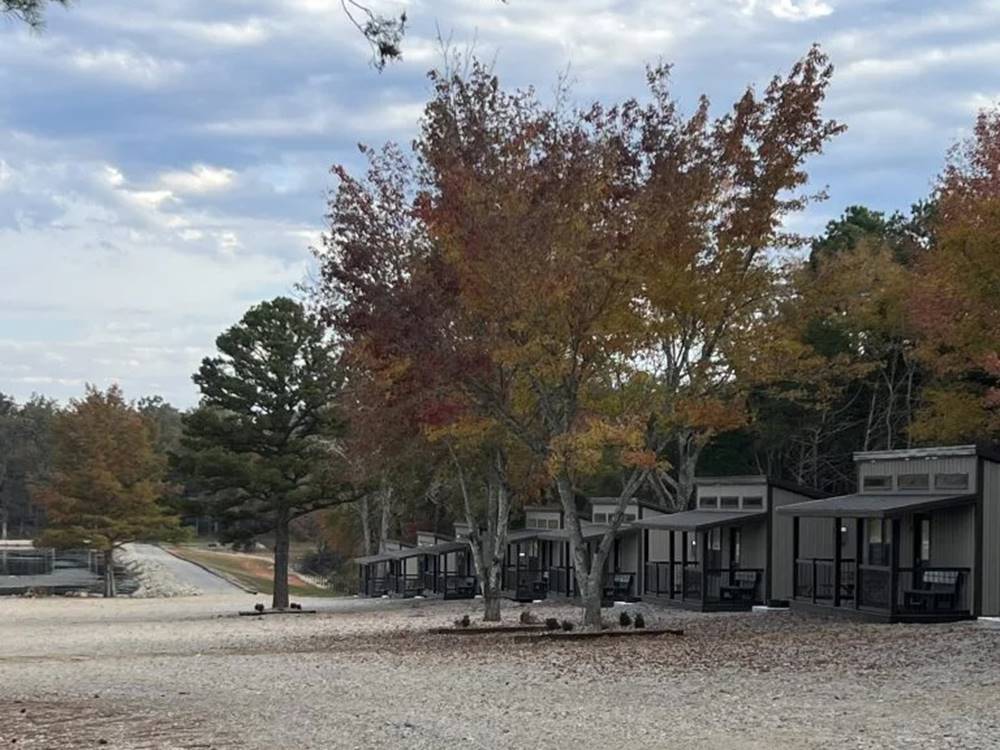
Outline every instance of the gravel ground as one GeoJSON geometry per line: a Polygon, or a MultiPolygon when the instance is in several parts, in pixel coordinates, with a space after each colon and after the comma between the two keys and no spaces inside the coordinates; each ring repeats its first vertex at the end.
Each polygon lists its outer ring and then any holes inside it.
{"type": "MultiPolygon", "coordinates": [[[[515,643],[508,635],[428,635],[426,630],[475,611],[473,602],[302,600],[320,614],[239,617],[256,599],[247,595],[145,600],[0,599],[0,744],[31,748],[462,748],[923,748],[1000,748],[1000,625],[982,622],[947,625],[867,625],[807,618],[780,611],[718,616],[631,605],[626,609],[644,612],[648,626],[684,627],[685,636],[588,641],[515,643]]],[[[579,617],[572,607],[548,604],[531,607],[540,616],[579,617]]],[[[509,604],[504,617],[513,624],[522,608],[509,604]]]]}

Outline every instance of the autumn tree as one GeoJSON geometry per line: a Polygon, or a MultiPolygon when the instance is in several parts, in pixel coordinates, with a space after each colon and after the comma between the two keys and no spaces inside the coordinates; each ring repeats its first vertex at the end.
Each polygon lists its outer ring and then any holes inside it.
{"type": "Polygon", "coordinates": [[[239,322],[217,338],[218,355],[206,358],[193,378],[203,394],[198,408],[184,418],[185,430],[179,464],[195,485],[211,493],[211,510],[226,526],[246,535],[274,533],[274,608],[288,608],[289,524],[298,517],[355,499],[344,479],[334,442],[342,430],[336,402],[343,378],[336,354],[321,325],[298,302],[279,297],[252,307],[239,322]]]}
{"type": "Polygon", "coordinates": [[[49,526],[39,539],[41,545],[65,548],[90,548],[103,553],[105,597],[115,597],[114,551],[127,543],[139,540],[173,538],[179,534],[179,519],[164,510],[160,503],[164,490],[163,478],[165,466],[163,457],[155,452],[150,427],[132,404],[126,402],[119,387],[113,385],[105,393],[89,385],[85,397],[71,402],[68,408],[56,415],[53,426],[54,455],[52,476],[37,488],[34,496],[46,510],[49,526]]]}
{"type": "MultiPolygon", "coordinates": [[[[587,625],[598,623],[604,564],[628,500],[652,474],[661,474],[662,434],[684,444],[730,424],[740,408],[736,361],[751,363],[756,320],[777,285],[776,273],[764,258],[768,248],[786,241],[777,228],[780,218],[802,206],[806,198],[786,195],[805,181],[800,164],[840,127],[817,116],[830,73],[824,57],[815,49],[784,79],[776,79],[760,99],[749,90],[730,116],[710,122],[705,101],[692,119],[682,119],[666,91],[667,69],[650,71],[652,102],[572,110],[544,107],[532,91],[506,92],[483,65],[431,75],[435,87],[416,146],[417,169],[395,148],[371,159],[379,188],[359,195],[346,173],[332,205],[331,256],[350,258],[350,271],[341,263],[325,266],[343,322],[384,367],[416,388],[445,382],[476,417],[493,420],[545,467],[565,513],[587,625]],[[620,475],[619,510],[608,533],[594,546],[585,544],[575,503],[584,482],[611,461],[620,475]]],[[[697,446],[686,449],[680,464],[693,475],[697,446]]]]}
{"type": "Polygon", "coordinates": [[[925,393],[925,404],[913,434],[923,440],[950,440],[997,439],[1000,435],[1000,269],[996,260],[1000,255],[1000,107],[980,112],[972,136],[953,148],[935,190],[937,241],[933,249],[922,256],[914,274],[911,313],[921,333],[920,356],[937,378],[925,393]]]}

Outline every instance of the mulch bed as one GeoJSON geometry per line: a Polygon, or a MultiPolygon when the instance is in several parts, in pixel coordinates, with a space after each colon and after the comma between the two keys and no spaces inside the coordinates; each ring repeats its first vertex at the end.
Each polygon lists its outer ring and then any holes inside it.
{"type": "Polygon", "coordinates": [[[681,629],[638,629],[634,630],[577,631],[551,631],[542,633],[538,635],[518,635],[514,640],[518,642],[537,641],[542,639],[565,640],[585,640],[616,637],[653,637],[666,635],[683,636],[685,632],[681,629]]]}
{"type": "Polygon", "coordinates": [[[510,626],[460,627],[442,627],[432,628],[428,631],[430,634],[443,635],[472,635],[506,633],[518,633],[544,631],[545,625],[518,625],[516,626],[510,626]]]}

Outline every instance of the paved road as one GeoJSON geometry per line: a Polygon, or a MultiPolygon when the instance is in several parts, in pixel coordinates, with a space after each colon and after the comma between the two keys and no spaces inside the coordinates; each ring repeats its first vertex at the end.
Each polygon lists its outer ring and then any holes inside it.
{"type": "Polygon", "coordinates": [[[194,564],[170,554],[159,547],[147,544],[133,544],[136,554],[154,561],[168,569],[177,579],[181,583],[199,588],[204,594],[245,594],[243,590],[220,577],[194,564]]]}

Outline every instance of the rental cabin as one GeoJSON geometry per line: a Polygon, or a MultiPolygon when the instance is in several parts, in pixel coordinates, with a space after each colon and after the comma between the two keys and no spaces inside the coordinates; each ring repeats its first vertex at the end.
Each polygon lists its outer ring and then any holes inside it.
{"type": "Polygon", "coordinates": [[[643,596],[697,611],[747,611],[755,604],[785,604],[792,596],[792,583],[786,560],[790,560],[791,519],[774,513],[778,508],[823,496],[814,490],[763,476],[696,477],[695,509],[641,519],[634,524],[643,530],[644,569],[643,596]]]}
{"type": "Polygon", "coordinates": [[[354,559],[359,566],[359,595],[364,596],[395,596],[399,597],[434,596],[445,598],[473,598],[477,590],[477,583],[468,543],[428,532],[417,532],[417,546],[388,541],[384,553],[354,559]]]}
{"type": "Polygon", "coordinates": [[[413,546],[394,540],[388,540],[383,545],[383,550],[376,554],[356,558],[352,561],[359,566],[359,596],[376,597],[395,594],[399,586],[399,577],[402,573],[405,582],[406,566],[400,569],[396,554],[413,546]]]}
{"type": "MultiPolygon", "coordinates": [[[[644,578],[643,551],[644,534],[636,524],[647,519],[662,517],[669,512],[666,508],[634,498],[624,509],[621,526],[605,565],[605,577],[606,599],[636,601],[641,598],[644,578]]],[[[617,510],[618,497],[595,497],[591,499],[592,522],[595,526],[611,523],[617,510]]]]}
{"type": "MultiPolygon", "coordinates": [[[[544,598],[548,596],[574,596],[578,593],[570,532],[566,527],[564,512],[559,504],[529,506],[525,508],[525,528],[511,531],[508,537],[508,550],[504,578],[504,589],[511,598],[522,601],[544,598]]],[[[623,512],[623,521],[605,565],[605,600],[638,600],[641,588],[641,538],[633,523],[638,519],[665,513],[665,509],[637,500],[632,500],[623,512]]],[[[596,497],[589,500],[590,514],[580,513],[581,531],[587,546],[597,545],[608,530],[617,508],[618,498],[596,497]]]]}
{"type": "Polygon", "coordinates": [[[789,562],[793,578],[793,607],[809,611],[839,614],[885,622],[947,621],[980,616],[1000,616],[1000,454],[969,445],[855,453],[858,493],[786,506],[782,511],[793,522],[792,537],[793,556],[789,562]]]}
{"type": "Polygon", "coordinates": [[[529,601],[546,598],[549,592],[553,574],[558,581],[559,572],[571,564],[565,546],[550,538],[541,538],[550,533],[558,534],[564,525],[564,514],[559,504],[526,505],[524,528],[509,530],[502,588],[506,596],[517,601],[529,601]]]}

